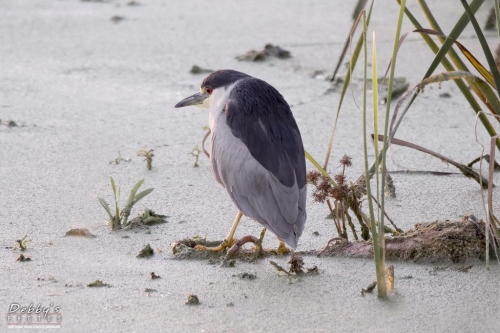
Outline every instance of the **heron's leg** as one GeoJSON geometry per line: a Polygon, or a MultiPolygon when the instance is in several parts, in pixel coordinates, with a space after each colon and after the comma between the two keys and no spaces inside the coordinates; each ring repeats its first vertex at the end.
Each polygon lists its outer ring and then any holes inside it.
{"type": "Polygon", "coordinates": [[[260,255],[262,251],[262,243],[266,232],[266,228],[262,228],[264,229],[262,230],[258,241],[256,244],[254,255],[254,259],[257,259],[260,255]]]}
{"type": "Polygon", "coordinates": [[[215,247],[206,247],[202,245],[196,245],[195,249],[200,250],[211,251],[216,252],[224,250],[231,247],[235,241],[234,239],[234,235],[237,227],[242,216],[242,212],[238,210],[238,212],[228,235],[226,238],[219,246],[215,247]]]}
{"type": "Polygon", "coordinates": [[[236,216],[230,231],[228,236],[227,236],[225,241],[227,241],[229,245],[227,246],[231,246],[231,245],[234,241],[234,235],[237,227],[240,221],[242,216],[242,212],[238,210],[238,212],[236,216]]]}

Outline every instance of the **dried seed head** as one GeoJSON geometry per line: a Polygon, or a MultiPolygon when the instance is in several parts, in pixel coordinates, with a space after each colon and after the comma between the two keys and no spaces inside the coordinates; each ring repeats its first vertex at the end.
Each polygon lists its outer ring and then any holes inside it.
{"type": "Polygon", "coordinates": [[[346,186],[339,186],[337,187],[332,189],[329,193],[330,196],[336,200],[340,201],[341,200],[342,200],[347,196],[348,192],[348,187],[346,186]]]}
{"type": "Polygon", "coordinates": [[[316,190],[313,194],[313,198],[315,202],[322,203],[324,203],[327,197],[328,197],[328,193],[324,192],[325,191],[320,191],[316,190]]]}
{"type": "Polygon", "coordinates": [[[342,186],[344,185],[346,180],[346,176],[343,174],[336,174],[335,176],[334,174],[334,179],[336,183],[340,186],[342,186]]]}
{"type": "Polygon", "coordinates": [[[313,170],[314,171],[310,171],[307,175],[307,183],[314,184],[315,186],[317,182],[321,175],[319,171],[313,170]]]}
{"type": "Polygon", "coordinates": [[[289,262],[288,263],[290,266],[290,270],[288,270],[292,273],[299,274],[303,273],[303,271],[302,269],[304,265],[303,257],[295,253],[293,253],[289,262]]]}
{"type": "Polygon", "coordinates": [[[352,165],[352,158],[349,156],[345,154],[341,159],[340,161],[340,165],[347,167],[353,166],[352,165]]]}
{"type": "Polygon", "coordinates": [[[328,191],[332,186],[328,178],[324,177],[323,176],[317,184],[317,189],[321,191],[328,191]]]}

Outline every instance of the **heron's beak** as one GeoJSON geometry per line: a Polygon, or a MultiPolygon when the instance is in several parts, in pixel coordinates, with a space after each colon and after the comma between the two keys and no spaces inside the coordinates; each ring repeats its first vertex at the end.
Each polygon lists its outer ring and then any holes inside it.
{"type": "Polygon", "coordinates": [[[175,105],[175,108],[178,108],[188,106],[201,106],[203,105],[205,101],[209,96],[207,93],[202,93],[200,92],[186,98],[182,100],[175,105]]]}

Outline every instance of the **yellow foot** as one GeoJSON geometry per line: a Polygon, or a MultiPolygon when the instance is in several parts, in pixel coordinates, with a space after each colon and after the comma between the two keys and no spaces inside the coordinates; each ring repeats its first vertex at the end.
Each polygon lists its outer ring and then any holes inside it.
{"type": "Polygon", "coordinates": [[[290,253],[290,249],[286,247],[285,243],[281,241],[280,242],[278,248],[276,249],[276,253],[279,255],[285,255],[289,253],[290,253]]]}
{"type": "Polygon", "coordinates": [[[229,241],[226,238],[220,245],[216,247],[208,247],[201,245],[197,245],[196,244],[195,249],[201,251],[206,251],[217,252],[224,251],[232,246],[236,241],[237,240],[233,239],[229,241]]]}

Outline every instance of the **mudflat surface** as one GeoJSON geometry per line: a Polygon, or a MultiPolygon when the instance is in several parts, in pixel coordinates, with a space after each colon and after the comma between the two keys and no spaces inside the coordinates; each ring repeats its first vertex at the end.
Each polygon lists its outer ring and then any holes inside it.
{"type": "MultiPolygon", "coordinates": [[[[345,1],[318,2],[314,1],[141,1],[140,6],[128,6],[126,1],[98,2],[44,0],[28,1],[4,0],[0,2],[0,292],[0,332],[9,331],[7,316],[12,303],[28,306],[60,307],[62,332],[335,332],[495,332],[499,331],[500,268],[495,262],[488,271],[483,262],[466,262],[473,266],[467,273],[457,270],[462,264],[394,262],[396,292],[384,301],[371,294],[361,297],[359,292],[375,279],[374,262],[365,259],[304,257],[306,267],[317,266],[320,274],[296,278],[280,274],[264,259],[253,263],[237,259],[235,267],[222,267],[207,260],[177,260],[170,251],[170,242],[195,235],[215,240],[224,238],[237,211],[223,188],[216,184],[204,155],[195,169],[190,151],[201,142],[209,115],[197,108],[173,109],[178,100],[196,92],[204,76],[188,73],[193,64],[212,69],[233,68],[265,80],[277,88],[291,105],[307,150],[323,162],[341,89],[325,95],[331,84],[312,75],[316,70],[330,72],[337,61],[351,23],[352,4],[345,1]],[[110,175],[122,189],[122,203],[137,180],[146,179],[143,188],[155,187],[155,191],[138,204],[132,215],[147,207],[169,216],[167,223],[133,231],[112,232],[96,196],[112,201],[110,175]],[[255,63],[237,61],[234,57],[268,43],[276,44],[292,52],[292,58],[255,63]],[[63,237],[71,228],[88,228],[95,238],[63,237]],[[155,153],[151,172],[137,152],[146,146],[155,153]],[[21,252],[13,246],[26,235],[28,263],[16,261],[21,252]],[[152,258],[139,260],[136,256],[147,242],[156,251],[152,258]],[[199,306],[184,305],[189,293],[198,295],[199,306]],[[110,287],[91,288],[86,285],[100,279],[110,287]],[[239,278],[242,273],[256,274],[256,279],[239,278]],[[19,127],[4,126],[6,120],[14,120],[19,127]],[[112,163],[119,155],[127,161],[112,163]],[[162,277],[151,281],[150,272],[162,277]]],[[[407,115],[396,137],[430,148],[464,164],[482,153],[475,139],[475,115],[453,82],[426,88],[407,115]]],[[[398,197],[387,200],[387,211],[400,228],[407,230],[418,222],[460,218],[471,213],[484,219],[479,185],[461,175],[439,176],[415,173],[393,175],[398,197]]],[[[341,156],[348,153],[354,160],[348,176],[355,180],[362,170],[361,89],[352,88],[339,119],[330,166],[333,173],[341,156]]],[[[388,66],[398,8],[394,1],[377,1],[370,26],[377,34],[380,73],[388,66]]],[[[396,74],[416,85],[434,57],[418,35],[410,35],[401,50],[396,74]]],[[[308,199],[308,220],[298,250],[321,249],[335,232],[326,207],[308,199]]],[[[456,172],[454,168],[432,157],[404,148],[391,148],[389,169],[456,172]]],[[[464,10],[457,1],[442,1],[432,7],[445,32],[449,32],[464,10]]],[[[475,54],[482,53],[473,31],[467,28],[460,41],[475,54]]],[[[244,218],[236,234],[259,236],[260,225],[244,218]]],[[[476,131],[481,144],[490,144],[480,125],[476,131]]],[[[497,46],[496,32],[487,32],[492,49],[497,46]]],[[[483,23],[489,8],[482,7],[476,16],[483,23]]],[[[267,236],[265,247],[276,247],[275,237],[267,236]]],[[[418,4],[409,0],[408,8],[417,13],[418,4]]],[[[273,257],[284,267],[289,257],[273,257]]],[[[403,32],[413,29],[405,19],[403,32]]]]}

